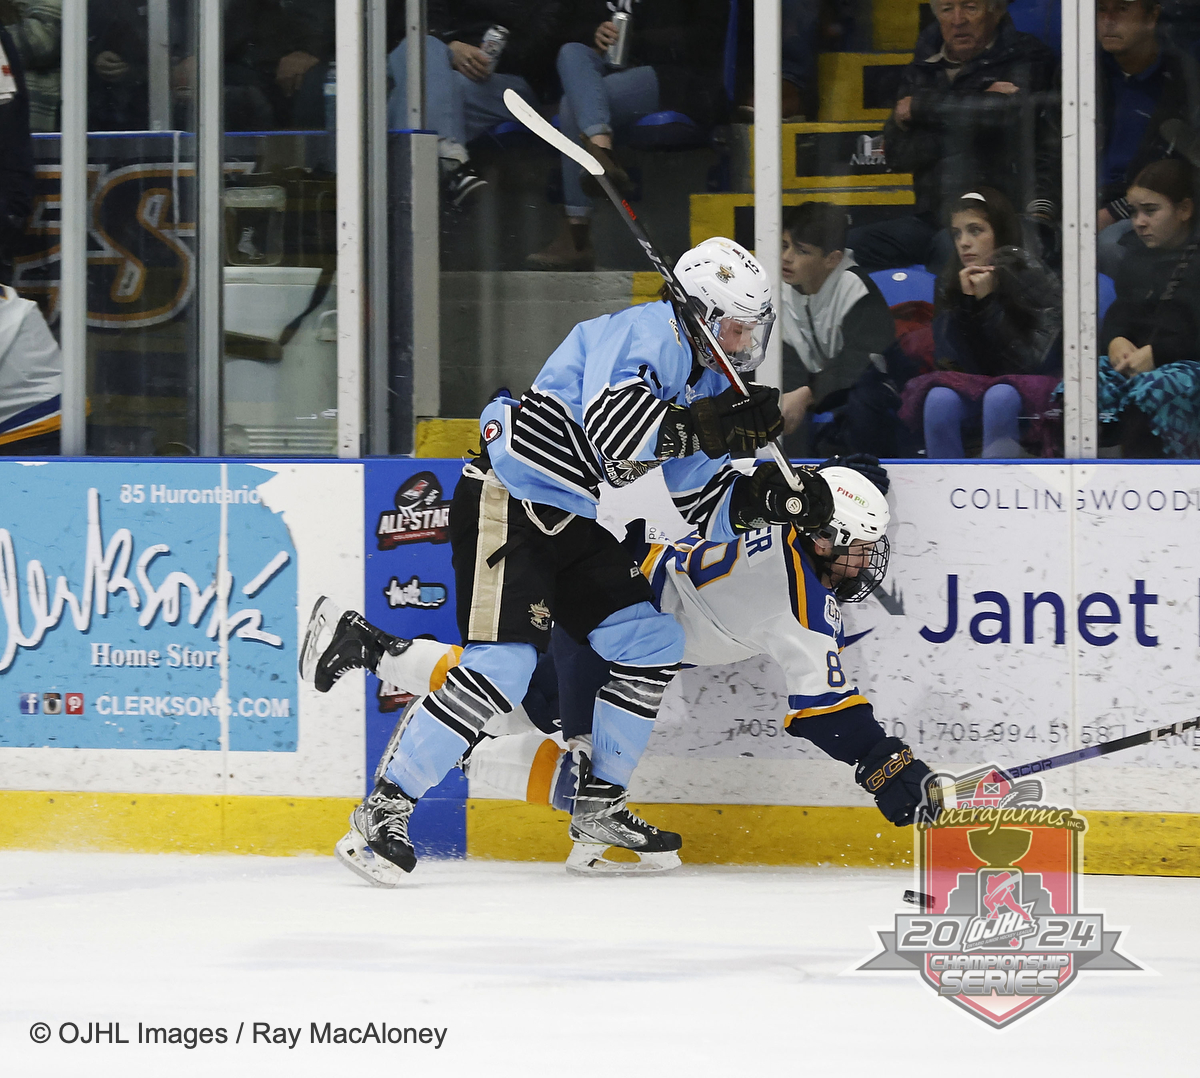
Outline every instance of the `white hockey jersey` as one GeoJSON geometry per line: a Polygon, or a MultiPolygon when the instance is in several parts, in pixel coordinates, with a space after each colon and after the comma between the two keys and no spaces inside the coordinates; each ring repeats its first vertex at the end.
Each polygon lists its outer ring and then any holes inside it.
{"type": "Polygon", "coordinates": [[[697,666],[724,664],[763,654],[771,656],[784,671],[789,694],[787,724],[796,719],[842,710],[867,702],[842,666],[839,656],[845,644],[839,601],[823,583],[799,542],[799,534],[792,526],[775,526],[748,533],[730,544],[705,541],[696,534],[670,544],[651,543],[641,562],[642,573],[651,581],[663,612],[671,613],[686,631],[685,663],[697,666]]]}

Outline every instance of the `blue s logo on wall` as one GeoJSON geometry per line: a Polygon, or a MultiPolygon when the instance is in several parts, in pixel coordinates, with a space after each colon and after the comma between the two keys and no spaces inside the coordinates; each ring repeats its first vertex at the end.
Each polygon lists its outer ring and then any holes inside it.
{"type": "Polygon", "coordinates": [[[297,734],[296,655],[296,550],[282,517],[264,505],[259,489],[274,473],[250,465],[58,462],[44,466],[0,464],[0,611],[5,627],[0,642],[0,746],[94,748],[295,751],[297,734]],[[31,694],[54,703],[37,711],[25,704],[31,694]]]}

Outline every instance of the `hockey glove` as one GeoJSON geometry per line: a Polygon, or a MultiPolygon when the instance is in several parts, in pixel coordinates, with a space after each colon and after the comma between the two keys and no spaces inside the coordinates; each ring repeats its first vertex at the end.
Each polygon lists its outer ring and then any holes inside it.
{"type": "Polygon", "coordinates": [[[925,792],[925,782],[932,772],[923,762],[913,757],[911,749],[898,738],[888,737],[877,743],[860,761],[855,772],[855,781],[873,796],[881,813],[896,826],[906,826],[912,824],[925,792]]]}
{"type": "Polygon", "coordinates": [[[757,449],[767,444],[783,431],[783,422],[778,402],[780,393],[776,388],[749,382],[745,385],[750,396],[744,396],[732,386],[713,398],[700,398],[689,407],[696,430],[704,432],[701,436],[707,454],[714,458],[727,452],[735,456],[752,456],[757,449]],[[710,442],[721,447],[721,453],[714,453],[707,447],[710,442]]]}
{"type": "Polygon", "coordinates": [[[801,470],[802,490],[797,494],[788,484],[776,463],[766,462],[756,467],[754,471],[735,480],[730,497],[730,521],[735,531],[749,531],[775,524],[792,524],[802,531],[814,530],[828,523],[833,513],[833,501],[829,486],[819,472],[801,470]]]}
{"type": "Polygon", "coordinates": [[[836,466],[849,468],[857,471],[879,489],[882,494],[886,495],[890,487],[890,479],[886,470],[881,464],[878,458],[868,453],[854,453],[843,456],[834,456],[824,461],[818,466],[818,470],[836,466]]]}
{"type": "Polygon", "coordinates": [[[660,460],[686,457],[702,451],[713,460],[725,456],[727,452],[719,424],[711,421],[711,417],[705,416],[698,421],[694,409],[673,403],[668,403],[666,413],[661,421],[655,455],[660,460]]]}

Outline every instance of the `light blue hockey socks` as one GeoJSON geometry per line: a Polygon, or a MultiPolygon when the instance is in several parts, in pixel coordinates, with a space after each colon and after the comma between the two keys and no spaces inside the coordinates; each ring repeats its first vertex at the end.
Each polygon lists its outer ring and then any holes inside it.
{"type": "Polygon", "coordinates": [[[473,644],[464,649],[459,665],[451,669],[442,687],[425,697],[407,720],[394,754],[385,771],[385,776],[412,798],[419,798],[440,782],[467,750],[477,742],[489,718],[512,710],[524,696],[538,656],[532,645],[514,644],[473,644]]]}

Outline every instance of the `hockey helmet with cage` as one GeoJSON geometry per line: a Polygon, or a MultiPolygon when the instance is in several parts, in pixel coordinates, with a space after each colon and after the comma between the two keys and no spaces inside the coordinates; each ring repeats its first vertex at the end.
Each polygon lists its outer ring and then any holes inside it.
{"type": "MultiPolygon", "coordinates": [[[[696,310],[716,338],[720,339],[723,321],[731,320],[748,328],[748,343],[741,350],[727,354],[731,363],[738,372],[754,371],[765,359],[767,345],[775,319],[772,303],[771,282],[762,264],[742,246],[726,238],[716,237],[704,241],[684,254],[675,265],[675,275],[691,299],[696,310]]],[[[701,355],[701,362],[715,371],[720,369],[711,358],[701,355]]]]}
{"type": "Polygon", "coordinates": [[[878,587],[886,574],[890,553],[886,531],[890,521],[890,512],[884,495],[866,476],[852,468],[834,465],[819,471],[828,484],[835,505],[829,524],[812,532],[811,536],[832,543],[832,553],[822,559],[832,571],[841,559],[856,557],[851,545],[857,541],[868,545],[858,548],[866,562],[858,567],[857,575],[844,577],[836,583],[833,589],[839,600],[846,602],[860,602],[878,587]]]}

